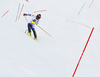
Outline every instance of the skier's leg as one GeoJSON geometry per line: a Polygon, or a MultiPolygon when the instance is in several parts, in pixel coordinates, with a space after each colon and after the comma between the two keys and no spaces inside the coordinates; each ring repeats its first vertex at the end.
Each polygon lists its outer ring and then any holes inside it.
{"type": "Polygon", "coordinates": [[[28,23],[28,32],[31,33],[31,30],[30,23],[28,23]]]}
{"type": "Polygon", "coordinates": [[[32,24],[28,23],[28,34],[31,38],[31,25],[32,24]]]}
{"type": "Polygon", "coordinates": [[[37,37],[35,29],[32,30],[34,35],[34,39],[37,40],[37,37]]]}
{"type": "Polygon", "coordinates": [[[30,25],[30,26],[33,32],[34,36],[34,40],[37,40],[37,37],[35,29],[33,24],[30,25]]]}

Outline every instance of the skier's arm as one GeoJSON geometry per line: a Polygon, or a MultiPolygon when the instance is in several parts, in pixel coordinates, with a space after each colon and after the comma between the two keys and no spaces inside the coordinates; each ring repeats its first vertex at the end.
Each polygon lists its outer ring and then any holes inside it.
{"type": "Polygon", "coordinates": [[[31,14],[25,14],[24,12],[23,16],[34,16],[31,14]]]}

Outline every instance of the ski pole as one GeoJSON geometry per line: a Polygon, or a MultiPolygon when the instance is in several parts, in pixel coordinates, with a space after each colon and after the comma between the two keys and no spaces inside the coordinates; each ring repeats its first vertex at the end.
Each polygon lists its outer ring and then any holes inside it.
{"type": "Polygon", "coordinates": [[[26,22],[28,23],[28,21],[25,15],[26,22]]]}
{"type": "Polygon", "coordinates": [[[52,36],[43,29],[39,26],[37,24],[38,27],[51,37],[52,36]]]}
{"type": "MultiPolygon", "coordinates": [[[[44,29],[37,25],[38,27],[51,37],[51,35],[44,30],[44,29]]],[[[25,17],[27,24],[28,22],[28,21],[26,17],[25,17]]]]}

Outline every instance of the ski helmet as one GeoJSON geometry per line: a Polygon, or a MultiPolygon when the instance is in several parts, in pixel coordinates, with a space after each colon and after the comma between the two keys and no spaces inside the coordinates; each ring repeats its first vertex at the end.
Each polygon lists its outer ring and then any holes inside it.
{"type": "Polygon", "coordinates": [[[37,14],[36,18],[39,19],[41,18],[41,14],[37,14]]]}

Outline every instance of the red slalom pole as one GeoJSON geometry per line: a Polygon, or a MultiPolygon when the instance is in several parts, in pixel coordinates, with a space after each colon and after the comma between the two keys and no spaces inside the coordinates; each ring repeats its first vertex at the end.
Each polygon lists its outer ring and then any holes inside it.
{"type": "Polygon", "coordinates": [[[89,8],[90,8],[94,1],[95,0],[93,0],[90,5],[89,8]]]}
{"type": "Polygon", "coordinates": [[[43,29],[39,26],[37,24],[38,27],[51,37],[52,36],[43,29]]]}
{"type": "Polygon", "coordinates": [[[9,10],[1,16],[1,18],[6,14],[10,11],[9,10]]]}
{"type": "Polygon", "coordinates": [[[74,76],[76,72],[80,62],[83,55],[87,46],[92,34],[94,29],[94,27],[93,27],[88,39],[84,48],[79,60],[74,72],[72,76],[73,77],[74,77],[74,76]]]}
{"type": "Polygon", "coordinates": [[[31,12],[33,13],[42,12],[47,10],[40,10],[38,11],[31,12]]]}
{"type": "Polygon", "coordinates": [[[30,2],[28,0],[25,1],[30,2]]]}

